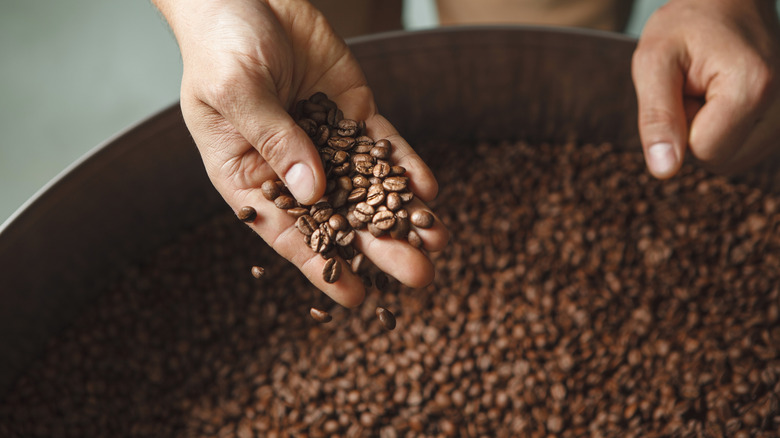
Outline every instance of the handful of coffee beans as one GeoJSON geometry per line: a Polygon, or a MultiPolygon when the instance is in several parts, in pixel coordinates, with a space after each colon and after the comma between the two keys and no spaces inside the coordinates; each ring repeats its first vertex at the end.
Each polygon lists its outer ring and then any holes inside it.
{"type": "Polygon", "coordinates": [[[337,283],[343,270],[340,259],[348,261],[353,272],[361,274],[364,259],[354,246],[356,230],[366,229],[375,237],[388,235],[396,239],[404,239],[417,248],[422,247],[422,239],[411,227],[428,228],[432,227],[435,219],[429,211],[419,210],[410,214],[405,207],[413,198],[405,168],[391,162],[392,144],[388,139],[374,140],[366,135],[365,122],[344,118],[342,111],[323,93],[317,92],[307,100],[298,101],[291,115],[318,148],[327,179],[326,197],[312,205],[303,205],[295,200],[281,180],[266,180],[261,187],[264,197],[297,219],[296,226],[308,246],[327,260],[322,273],[324,280],[329,283],[337,283]]]}

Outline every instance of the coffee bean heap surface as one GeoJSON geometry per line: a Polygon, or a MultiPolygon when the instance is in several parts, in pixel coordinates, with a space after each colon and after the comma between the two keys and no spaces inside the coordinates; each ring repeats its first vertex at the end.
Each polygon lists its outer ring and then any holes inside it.
{"type": "MultiPolygon", "coordinates": [[[[387,139],[375,140],[367,136],[364,122],[344,118],[342,111],[323,93],[317,92],[307,100],[298,101],[292,115],[299,127],[304,130],[318,149],[327,179],[325,198],[311,206],[300,204],[294,199],[281,181],[267,180],[261,186],[264,197],[297,219],[295,225],[311,249],[327,260],[322,275],[325,282],[334,283],[340,278],[342,270],[340,259],[352,261],[358,253],[354,246],[355,230],[367,229],[374,237],[389,235],[396,239],[406,239],[417,248],[423,244],[416,233],[409,238],[411,229],[409,212],[404,208],[413,198],[405,168],[394,164],[391,159],[392,145],[387,139]]],[[[434,224],[431,212],[419,210],[412,213],[412,222],[418,228],[429,228],[434,224]],[[424,217],[428,220],[414,222],[414,217],[424,217]]]]}
{"type": "Polygon", "coordinates": [[[432,257],[438,273],[432,286],[415,291],[381,279],[381,292],[368,294],[365,305],[351,311],[336,305],[312,286],[301,273],[266,246],[245,244],[252,233],[231,214],[212,219],[122,274],[72,326],[54,338],[46,352],[0,398],[0,436],[50,437],[121,436],[221,437],[596,436],[635,437],[672,436],[777,436],[780,424],[780,197],[684,165],[680,176],[660,182],[646,174],[641,151],[621,152],[609,145],[506,143],[473,145],[433,144],[419,149],[441,183],[435,211],[453,234],[448,248],[432,257]],[[377,307],[392,307],[403,330],[387,332],[374,313],[377,307]],[[312,305],[332,316],[339,324],[317,324],[308,314],[312,305]],[[247,274],[246,260],[260,260],[267,273],[260,281],[247,274]]]}

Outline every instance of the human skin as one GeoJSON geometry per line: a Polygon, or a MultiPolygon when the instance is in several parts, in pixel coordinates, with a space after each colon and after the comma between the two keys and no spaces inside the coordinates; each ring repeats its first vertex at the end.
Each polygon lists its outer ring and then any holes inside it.
{"type": "Polygon", "coordinates": [[[778,150],[780,134],[780,90],[777,85],[778,63],[780,59],[780,31],[774,1],[762,0],[671,0],[651,16],[641,36],[633,58],[632,69],[638,101],[639,130],[649,171],[658,178],[669,178],[677,173],[685,155],[688,151],[706,167],[716,172],[727,174],[741,172],[778,150]]]}
{"type": "MultiPolygon", "coordinates": [[[[362,71],[343,40],[336,35],[322,14],[305,0],[190,0],[154,0],[176,35],[183,61],[181,104],[183,116],[201,155],[210,180],[229,205],[236,211],[246,205],[255,207],[259,216],[250,226],[280,254],[297,266],[314,285],[344,306],[355,307],[363,301],[365,292],[363,282],[346,268],[337,283],[326,283],[321,276],[325,260],[307,246],[294,225],[294,219],[263,197],[260,187],[268,179],[282,179],[300,203],[311,205],[323,196],[326,182],[319,154],[311,141],[287,113],[294,103],[317,92],[324,92],[337,103],[347,117],[366,121],[368,135],[375,139],[386,138],[393,144],[393,160],[407,169],[411,187],[417,198],[411,205],[411,210],[425,208],[423,202],[435,198],[438,188],[431,171],[389,122],[379,114],[362,71]]],[[[421,287],[430,283],[434,275],[433,265],[426,254],[403,241],[374,237],[362,230],[358,233],[357,246],[379,268],[408,286],[421,287]]],[[[440,251],[447,242],[448,232],[438,220],[432,229],[419,230],[426,251],[440,251]]]]}

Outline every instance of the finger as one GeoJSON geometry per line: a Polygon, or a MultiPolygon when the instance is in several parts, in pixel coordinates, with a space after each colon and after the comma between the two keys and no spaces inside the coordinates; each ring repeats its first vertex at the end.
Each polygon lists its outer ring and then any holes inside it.
{"type": "Polygon", "coordinates": [[[393,147],[391,157],[394,163],[404,167],[406,170],[412,192],[418,197],[424,201],[430,201],[434,199],[438,192],[438,184],[432,172],[422,159],[412,148],[399,134],[397,130],[383,117],[379,115],[374,115],[366,123],[369,136],[376,140],[383,139],[389,140],[393,147]]]}
{"type": "Polygon", "coordinates": [[[259,87],[233,99],[238,103],[223,111],[223,115],[237,130],[261,155],[290,190],[295,198],[303,204],[311,205],[324,195],[326,182],[321,160],[316,148],[308,136],[295,122],[283,107],[274,92],[263,87],[259,87]]]}
{"type": "Polygon", "coordinates": [[[367,256],[376,267],[390,275],[402,283],[413,288],[421,288],[431,283],[434,278],[434,267],[430,259],[421,251],[411,246],[406,241],[393,239],[388,236],[377,238],[364,230],[357,233],[356,241],[357,248],[367,256]]]}
{"type": "Polygon", "coordinates": [[[672,176],[679,170],[687,143],[687,129],[686,116],[683,100],[684,82],[682,61],[682,55],[676,47],[642,44],[641,41],[632,59],[632,71],[638,102],[638,122],[640,136],[648,168],[655,177],[664,179],[672,176]]]}
{"type": "Polygon", "coordinates": [[[706,93],[706,102],[698,112],[691,125],[690,138],[690,147],[693,154],[710,168],[714,170],[722,170],[727,168],[745,143],[751,132],[760,123],[759,114],[763,111],[768,79],[761,77],[760,67],[752,71],[739,76],[725,74],[714,78],[710,83],[706,93]]]}
{"type": "Polygon", "coordinates": [[[257,218],[249,226],[256,232],[278,253],[294,264],[307,278],[313,285],[325,293],[338,303],[349,308],[355,307],[362,303],[365,295],[365,288],[361,279],[351,272],[347,263],[339,259],[341,266],[341,275],[335,283],[327,283],[323,277],[323,271],[326,261],[320,254],[316,253],[304,242],[303,237],[295,226],[295,219],[284,210],[276,208],[274,204],[263,197],[260,190],[255,189],[236,193],[228,202],[236,211],[246,205],[254,207],[258,213],[257,218]]]}

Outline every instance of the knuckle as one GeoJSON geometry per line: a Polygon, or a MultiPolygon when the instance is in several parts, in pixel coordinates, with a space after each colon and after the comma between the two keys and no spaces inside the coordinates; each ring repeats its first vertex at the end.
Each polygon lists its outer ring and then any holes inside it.
{"type": "Polygon", "coordinates": [[[263,158],[274,167],[278,163],[283,162],[288,152],[288,134],[282,129],[260,129],[252,130],[258,133],[257,137],[248,139],[255,147],[263,158]]]}
{"type": "Polygon", "coordinates": [[[677,116],[671,109],[655,107],[641,108],[639,114],[639,125],[645,130],[662,130],[669,131],[669,128],[677,125],[678,121],[677,116]]]}

